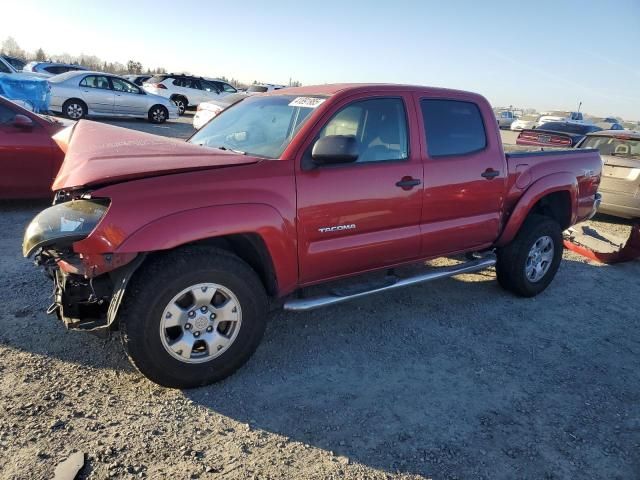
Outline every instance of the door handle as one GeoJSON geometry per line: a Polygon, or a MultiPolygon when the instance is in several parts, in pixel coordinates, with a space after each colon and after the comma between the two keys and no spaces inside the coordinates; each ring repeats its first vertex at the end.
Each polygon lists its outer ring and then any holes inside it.
{"type": "Polygon", "coordinates": [[[480,175],[486,179],[490,180],[500,175],[500,172],[491,168],[488,168],[480,175]]]}
{"type": "Polygon", "coordinates": [[[400,181],[396,182],[396,186],[400,187],[404,190],[409,190],[413,188],[413,187],[421,184],[421,180],[413,178],[409,176],[404,176],[400,181]]]}

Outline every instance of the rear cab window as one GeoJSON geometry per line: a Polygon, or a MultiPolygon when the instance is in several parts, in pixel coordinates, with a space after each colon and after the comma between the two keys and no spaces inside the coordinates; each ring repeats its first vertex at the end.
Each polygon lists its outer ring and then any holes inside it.
{"type": "Polygon", "coordinates": [[[420,105],[424,126],[428,156],[433,158],[451,156],[467,155],[484,150],[487,146],[486,130],[479,107],[473,102],[459,100],[439,99],[421,99],[420,105]]]}

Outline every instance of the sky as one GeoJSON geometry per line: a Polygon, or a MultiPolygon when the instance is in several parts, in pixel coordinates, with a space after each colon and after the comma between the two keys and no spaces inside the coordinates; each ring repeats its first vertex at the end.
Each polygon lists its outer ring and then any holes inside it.
{"type": "Polygon", "coordinates": [[[582,101],[582,111],[601,116],[617,115],[629,120],[640,120],[640,0],[612,0],[608,2],[591,0],[479,1],[448,0],[388,1],[241,1],[139,0],[96,2],[61,0],[23,0],[4,3],[0,31],[0,40],[12,35],[22,48],[31,51],[41,47],[49,54],[95,55],[107,61],[126,63],[130,58],[150,67],[162,66],[169,71],[188,71],[196,75],[233,77],[248,83],[257,81],[287,84],[291,77],[305,85],[342,82],[390,82],[456,88],[482,93],[495,106],[513,106],[546,110],[575,110],[582,101]]]}

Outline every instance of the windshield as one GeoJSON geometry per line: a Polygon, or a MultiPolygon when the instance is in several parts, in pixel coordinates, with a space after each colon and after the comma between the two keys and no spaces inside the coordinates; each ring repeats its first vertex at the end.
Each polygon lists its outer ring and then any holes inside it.
{"type": "Polygon", "coordinates": [[[626,157],[636,157],[640,156],[640,139],[628,139],[603,136],[590,136],[585,139],[580,146],[580,148],[597,148],[601,155],[610,155],[626,157]]]}
{"type": "Polygon", "coordinates": [[[291,95],[279,95],[275,96],[258,96],[248,97],[225,110],[215,117],[191,138],[188,142],[209,147],[231,150],[256,156],[274,159],[279,157],[291,141],[293,137],[310,115],[313,110],[326,99],[321,97],[298,97],[291,95]]]}
{"type": "Polygon", "coordinates": [[[247,90],[247,92],[265,93],[266,92],[268,91],[268,87],[264,86],[255,85],[251,85],[247,90]]]}

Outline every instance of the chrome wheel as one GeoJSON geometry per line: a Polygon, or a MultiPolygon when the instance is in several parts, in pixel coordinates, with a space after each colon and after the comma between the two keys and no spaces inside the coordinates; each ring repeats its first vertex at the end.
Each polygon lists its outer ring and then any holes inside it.
{"type": "Polygon", "coordinates": [[[69,104],[68,104],[65,112],[68,117],[74,120],[76,120],[81,119],[84,115],[84,109],[81,104],[75,103],[71,103],[69,104]]]}
{"type": "Polygon", "coordinates": [[[529,252],[525,266],[525,274],[528,280],[533,283],[539,282],[546,274],[549,270],[553,261],[554,255],[554,244],[552,238],[548,236],[544,236],[537,239],[529,252]]]}
{"type": "Polygon", "coordinates": [[[183,99],[177,99],[173,101],[176,105],[177,106],[179,115],[185,114],[184,113],[186,109],[186,105],[183,99]]]}
{"type": "Polygon", "coordinates": [[[151,115],[152,119],[155,123],[163,123],[166,119],[166,113],[164,109],[160,107],[156,107],[151,111],[151,115]]]}
{"type": "Polygon", "coordinates": [[[213,283],[201,283],[187,288],[176,294],[163,311],[160,326],[160,334],[163,346],[169,354],[181,362],[190,363],[200,363],[208,361],[221,355],[233,344],[241,327],[242,315],[239,301],[233,292],[224,286],[213,283]]]}

